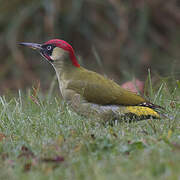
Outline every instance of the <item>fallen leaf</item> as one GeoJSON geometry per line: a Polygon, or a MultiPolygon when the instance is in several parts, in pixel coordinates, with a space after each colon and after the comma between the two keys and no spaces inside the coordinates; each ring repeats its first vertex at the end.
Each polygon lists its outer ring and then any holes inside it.
{"type": "Polygon", "coordinates": [[[171,101],[170,104],[171,108],[173,108],[173,110],[176,106],[175,102],[173,101],[171,101]]]}
{"type": "Polygon", "coordinates": [[[3,133],[0,133],[0,142],[4,140],[6,137],[3,133]]]}
{"type": "Polygon", "coordinates": [[[30,170],[32,166],[32,164],[30,163],[26,163],[24,166],[24,171],[26,172],[30,170]]]}
{"type": "Polygon", "coordinates": [[[121,85],[122,88],[126,89],[135,93],[137,93],[141,92],[143,95],[144,91],[144,82],[141,81],[137,79],[130,81],[128,81],[126,82],[121,85]]]}
{"type": "Polygon", "coordinates": [[[51,163],[59,163],[64,161],[64,157],[61,156],[57,156],[53,158],[44,158],[40,159],[44,162],[51,163]]]}
{"type": "Polygon", "coordinates": [[[22,146],[21,148],[21,152],[18,157],[18,158],[25,157],[26,158],[35,157],[33,152],[26,147],[27,146],[22,146]]]}

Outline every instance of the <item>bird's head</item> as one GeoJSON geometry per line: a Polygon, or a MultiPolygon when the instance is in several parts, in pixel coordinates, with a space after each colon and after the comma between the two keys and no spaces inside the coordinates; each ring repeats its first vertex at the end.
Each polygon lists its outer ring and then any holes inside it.
{"type": "Polygon", "coordinates": [[[73,66],[74,65],[76,67],[80,67],[77,60],[73,49],[71,45],[66,42],[66,41],[58,39],[53,39],[48,41],[43,44],[32,43],[28,43],[22,42],[24,43],[18,43],[21,45],[26,46],[33,49],[38,50],[43,57],[48,61],[51,63],[56,63],[54,62],[62,61],[66,60],[66,61],[70,59],[73,66]]]}

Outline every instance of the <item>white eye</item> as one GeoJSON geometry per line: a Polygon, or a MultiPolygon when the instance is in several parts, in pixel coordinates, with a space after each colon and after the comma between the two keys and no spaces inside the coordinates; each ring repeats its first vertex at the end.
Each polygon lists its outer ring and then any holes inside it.
{"type": "Polygon", "coordinates": [[[49,45],[48,47],[47,45],[47,50],[51,50],[52,47],[49,45]]]}

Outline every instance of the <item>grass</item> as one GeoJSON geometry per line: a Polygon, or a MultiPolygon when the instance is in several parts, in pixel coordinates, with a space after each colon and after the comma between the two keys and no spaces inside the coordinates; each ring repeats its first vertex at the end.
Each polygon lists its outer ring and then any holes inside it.
{"type": "Polygon", "coordinates": [[[20,90],[18,97],[0,97],[0,179],[44,179],[76,179],[80,180],[89,179],[99,180],[120,179],[178,179],[180,176],[180,131],[179,104],[180,90],[177,86],[172,93],[169,93],[166,88],[161,86],[157,94],[154,94],[155,101],[166,107],[169,116],[174,118],[169,119],[153,120],[149,120],[131,123],[119,123],[113,126],[106,126],[100,123],[96,123],[95,119],[87,119],[72,112],[58,97],[39,94],[34,94],[34,96],[30,96],[33,92],[22,94],[20,90]]]}

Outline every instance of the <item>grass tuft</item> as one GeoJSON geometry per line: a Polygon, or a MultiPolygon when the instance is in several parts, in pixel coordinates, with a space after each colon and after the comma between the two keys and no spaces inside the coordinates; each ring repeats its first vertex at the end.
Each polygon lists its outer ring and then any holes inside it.
{"type": "MultiPolygon", "coordinates": [[[[164,179],[177,179],[180,175],[178,170],[180,167],[180,140],[179,129],[180,125],[179,112],[179,87],[173,93],[173,97],[171,97],[164,84],[162,84],[156,94],[153,89],[151,98],[156,102],[166,105],[166,109],[168,109],[168,116],[176,115],[171,119],[149,120],[130,123],[117,123],[113,126],[105,126],[94,119],[87,119],[76,114],[58,97],[53,96],[51,89],[47,95],[42,95],[38,88],[34,88],[26,94],[23,93],[19,90],[17,98],[10,98],[6,96],[0,96],[0,117],[1,121],[0,126],[0,179],[84,179],[127,179],[131,178],[136,179],[164,179]],[[172,100],[173,105],[169,105],[172,100]]],[[[52,90],[54,85],[52,84],[52,90]]]]}

